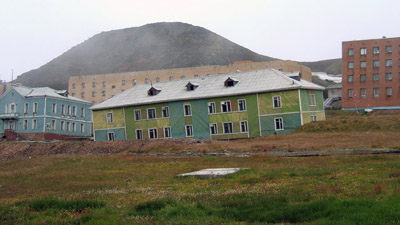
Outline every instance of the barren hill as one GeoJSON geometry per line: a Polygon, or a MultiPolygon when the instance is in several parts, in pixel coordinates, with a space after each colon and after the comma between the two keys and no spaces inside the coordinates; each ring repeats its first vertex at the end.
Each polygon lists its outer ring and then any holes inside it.
{"type": "Polygon", "coordinates": [[[72,48],[63,54],[37,69],[22,74],[16,81],[32,87],[47,86],[58,89],[67,89],[68,81],[70,76],[134,71],[189,67],[207,65],[225,65],[241,60],[264,61],[274,60],[271,57],[260,55],[234,43],[204,28],[183,23],[175,22],[173,23],[156,23],[143,26],[99,33],[80,44],[72,48]]]}

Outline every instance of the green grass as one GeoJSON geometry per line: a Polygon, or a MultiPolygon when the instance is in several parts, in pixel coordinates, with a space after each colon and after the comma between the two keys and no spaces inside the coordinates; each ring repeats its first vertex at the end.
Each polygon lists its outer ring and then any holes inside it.
{"type": "Polygon", "coordinates": [[[394,155],[337,156],[302,158],[283,158],[261,157],[237,158],[203,158],[199,157],[181,158],[133,157],[128,155],[102,157],[76,157],[40,158],[28,160],[17,160],[0,163],[0,224],[239,224],[289,224],[398,224],[400,216],[400,168],[399,164],[400,156],[394,155]],[[218,167],[231,167],[250,168],[228,176],[213,179],[179,178],[175,175],[201,169],[218,167]]]}

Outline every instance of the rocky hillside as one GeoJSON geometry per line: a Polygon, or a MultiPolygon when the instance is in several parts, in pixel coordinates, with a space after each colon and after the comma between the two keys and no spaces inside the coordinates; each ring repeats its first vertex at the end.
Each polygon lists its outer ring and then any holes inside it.
{"type": "Polygon", "coordinates": [[[176,68],[209,65],[225,65],[241,60],[264,61],[274,60],[271,57],[260,55],[234,43],[204,28],[183,23],[159,23],[144,25],[145,26],[103,32],[94,36],[80,44],[72,48],[63,54],[37,69],[25,73],[19,76],[16,81],[26,85],[34,87],[41,86],[47,86],[58,89],[67,89],[69,76],[134,71],[176,68]]]}

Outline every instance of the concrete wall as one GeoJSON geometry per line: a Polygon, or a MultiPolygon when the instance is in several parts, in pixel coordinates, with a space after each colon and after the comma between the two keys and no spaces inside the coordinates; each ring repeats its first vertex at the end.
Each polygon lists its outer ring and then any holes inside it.
{"type": "Polygon", "coordinates": [[[226,66],[207,66],[184,68],[160,70],[143,71],[120,73],[94,75],[80,76],[74,76],[69,79],[69,85],[68,90],[71,95],[95,103],[99,103],[117,94],[134,86],[134,79],[138,85],[145,83],[147,78],[149,84],[150,83],[164,82],[170,79],[175,79],[190,78],[196,76],[203,76],[230,73],[238,71],[248,71],[269,68],[277,69],[286,72],[300,71],[302,74],[302,78],[311,82],[311,71],[309,68],[292,61],[274,61],[262,62],[242,61],[226,66]],[[103,82],[105,82],[105,86],[103,86],[103,82]]]}

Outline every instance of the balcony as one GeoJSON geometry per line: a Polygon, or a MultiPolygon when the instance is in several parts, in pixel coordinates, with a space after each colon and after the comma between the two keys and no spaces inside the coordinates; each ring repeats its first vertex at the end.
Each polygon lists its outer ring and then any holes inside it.
{"type": "Polygon", "coordinates": [[[18,113],[1,113],[0,115],[0,119],[4,119],[2,120],[9,119],[18,119],[18,113]]]}

